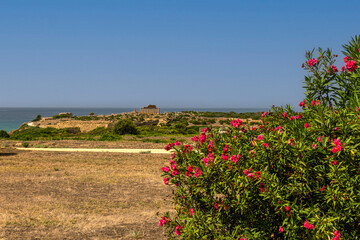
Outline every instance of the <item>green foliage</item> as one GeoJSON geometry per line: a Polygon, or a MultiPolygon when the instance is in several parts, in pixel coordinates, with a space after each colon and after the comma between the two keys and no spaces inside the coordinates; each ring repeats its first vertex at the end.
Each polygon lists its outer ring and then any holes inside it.
{"type": "Polygon", "coordinates": [[[270,113],[266,113],[261,126],[250,130],[250,126],[233,124],[224,132],[213,129],[201,134],[200,141],[195,138],[195,146],[170,144],[166,148],[173,148],[175,152],[163,174],[165,183],[169,182],[173,189],[173,197],[176,213],[171,216],[167,212],[164,224],[169,238],[194,239],[237,239],[241,238],[254,239],[330,239],[334,237],[334,231],[339,230],[342,239],[360,239],[360,122],[356,109],[329,109],[325,103],[306,107],[303,113],[297,113],[289,108],[274,108],[270,113]],[[303,227],[306,221],[311,229],[303,227]],[[181,235],[175,235],[176,229],[181,235]],[[279,231],[280,227],[285,231],[279,231]]]}
{"type": "Polygon", "coordinates": [[[67,118],[71,118],[71,116],[67,114],[61,114],[59,115],[55,115],[51,118],[56,119],[67,118]]]}
{"type": "Polygon", "coordinates": [[[78,120],[85,121],[97,120],[101,119],[97,116],[91,115],[87,116],[74,116],[73,119],[78,120]]]}
{"type": "Polygon", "coordinates": [[[42,118],[42,116],[40,114],[36,116],[37,117],[30,122],[33,122],[40,121],[42,118]]]}
{"type": "Polygon", "coordinates": [[[94,136],[98,135],[102,135],[110,131],[111,130],[104,127],[98,127],[88,132],[88,135],[94,136]]]}
{"type": "Polygon", "coordinates": [[[23,142],[22,145],[25,149],[26,148],[29,146],[29,143],[25,142],[23,142]]]}
{"type": "Polygon", "coordinates": [[[78,133],[80,129],[78,128],[69,128],[59,129],[48,127],[49,128],[31,127],[23,127],[13,132],[15,133],[11,134],[10,138],[14,140],[21,140],[26,141],[42,139],[47,139],[60,140],[65,138],[66,137],[73,136],[78,133]]]}
{"type": "Polygon", "coordinates": [[[113,128],[113,133],[116,135],[133,134],[135,135],[138,134],[138,131],[133,121],[132,121],[128,119],[121,119],[117,122],[116,122],[113,128]]]}
{"type": "Polygon", "coordinates": [[[322,50],[324,49],[318,48],[317,57],[314,56],[314,50],[306,52],[306,61],[302,66],[310,73],[305,77],[304,88],[306,89],[305,93],[307,102],[310,102],[318,100],[326,104],[331,107],[333,106],[344,107],[354,107],[359,106],[360,102],[359,100],[360,96],[360,72],[359,68],[360,62],[360,36],[356,36],[347,44],[343,45],[343,53],[346,57],[344,59],[344,65],[339,72],[336,66],[334,66],[337,55],[332,53],[330,49],[322,50]]]}
{"type": "Polygon", "coordinates": [[[105,133],[102,135],[101,136],[98,140],[101,141],[117,141],[122,139],[122,137],[118,135],[114,135],[113,133],[108,132],[106,133],[105,133]]]}
{"type": "Polygon", "coordinates": [[[10,137],[8,133],[4,130],[0,130],[0,139],[7,138],[9,138],[10,137]]]}

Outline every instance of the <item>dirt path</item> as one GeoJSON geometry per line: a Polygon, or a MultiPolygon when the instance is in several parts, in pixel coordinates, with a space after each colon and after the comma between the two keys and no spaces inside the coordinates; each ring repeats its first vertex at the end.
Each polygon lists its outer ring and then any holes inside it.
{"type": "Polygon", "coordinates": [[[37,151],[43,151],[62,152],[106,152],[125,153],[150,153],[163,154],[167,154],[171,153],[171,151],[167,151],[164,149],[99,149],[91,148],[93,149],[85,148],[15,148],[18,150],[37,151]]]}

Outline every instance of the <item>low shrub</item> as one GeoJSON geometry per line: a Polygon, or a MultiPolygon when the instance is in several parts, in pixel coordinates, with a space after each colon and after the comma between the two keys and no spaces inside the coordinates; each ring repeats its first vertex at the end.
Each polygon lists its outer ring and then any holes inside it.
{"type": "Polygon", "coordinates": [[[34,122],[39,121],[43,118],[42,117],[40,114],[36,116],[35,119],[34,119],[30,122],[34,122]]]}
{"type": "Polygon", "coordinates": [[[8,131],[2,130],[0,130],[0,139],[7,138],[11,137],[10,136],[7,132],[8,131]]]}
{"type": "Polygon", "coordinates": [[[111,133],[105,133],[97,140],[102,141],[117,141],[122,139],[122,137],[117,135],[115,135],[111,133]]]}
{"type": "Polygon", "coordinates": [[[117,122],[116,122],[113,128],[113,133],[117,135],[132,134],[138,134],[138,131],[133,121],[132,121],[128,119],[121,119],[117,122]]]}

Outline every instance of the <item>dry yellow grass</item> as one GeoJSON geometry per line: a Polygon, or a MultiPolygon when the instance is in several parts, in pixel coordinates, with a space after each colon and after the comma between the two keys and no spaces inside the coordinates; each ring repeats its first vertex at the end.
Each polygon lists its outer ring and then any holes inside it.
{"type": "Polygon", "coordinates": [[[0,152],[0,238],[7,239],[164,239],[161,228],[157,226],[158,219],[157,212],[163,213],[171,208],[171,204],[165,199],[170,193],[170,189],[164,185],[160,176],[161,168],[168,160],[169,156],[162,154],[93,153],[67,152],[45,152],[19,151],[4,147],[0,152]]]}

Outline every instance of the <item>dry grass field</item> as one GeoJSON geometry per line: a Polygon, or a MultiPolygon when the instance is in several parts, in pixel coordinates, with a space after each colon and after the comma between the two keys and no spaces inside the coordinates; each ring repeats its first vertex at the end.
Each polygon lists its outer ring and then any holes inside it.
{"type": "Polygon", "coordinates": [[[98,153],[56,152],[21,151],[8,147],[2,147],[0,153],[0,239],[164,239],[162,230],[157,224],[160,217],[156,214],[172,209],[167,197],[170,193],[170,189],[164,185],[160,176],[162,166],[168,162],[169,154],[154,154],[98,153]]]}

